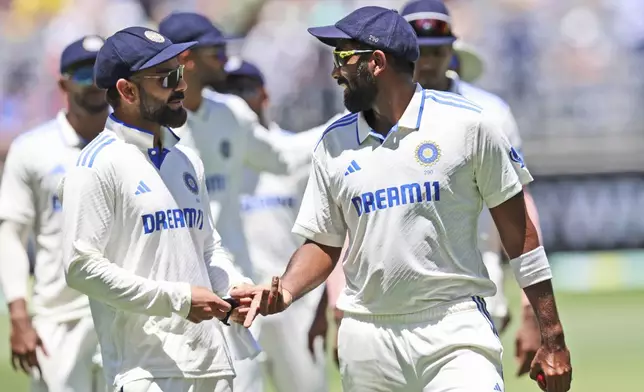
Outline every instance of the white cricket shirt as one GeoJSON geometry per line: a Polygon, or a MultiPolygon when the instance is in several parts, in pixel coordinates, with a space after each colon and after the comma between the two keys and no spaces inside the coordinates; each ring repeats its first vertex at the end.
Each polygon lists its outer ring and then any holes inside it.
{"type": "Polygon", "coordinates": [[[310,177],[293,232],[322,244],[341,248],[348,232],[349,247],[343,263],[347,284],[337,305],[346,312],[381,314],[399,314],[412,313],[446,301],[494,294],[495,286],[489,279],[477,246],[477,222],[484,203],[491,209],[516,195],[532,178],[494,119],[486,116],[479,106],[456,94],[422,89],[418,84],[416,92],[398,123],[385,138],[371,130],[361,114],[347,115],[328,128],[314,150],[310,177]]]}
{"type": "Polygon", "coordinates": [[[194,324],[186,320],[191,304],[191,285],[208,287],[221,296],[227,293],[231,285],[244,280],[235,270],[226,251],[222,248],[211,218],[202,162],[192,150],[178,144],[179,140],[171,130],[162,127],[163,149],[153,148],[153,137],[151,133],[128,126],[110,116],[103,132],[83,150],[75,166],[65,177],[63,190],[64,240],[64,255],[69,285],[89,295],[92,314],[101,346],[105,373],[109,384],[118,387],[129,381],[145,378],[189,377],[214,377],[233,374],[230,357],[218,319],[194,324]]]}
{"type": "Polygon", "coordinates": [[[204,163],[206,183],[211,202],[211,209],[216,227],[222,238],[222,243],[233,255],[237,266],[249,277],[253,278],[253,271],[246,240],[244,234],[240,212],[240,201],[241,189],[245,166],[260,171],[267,171],[278,174],[286,174],[300,162],[305,162],[308,158],[307,154],[300,153],[301,157],[295,161],[280,153],[279,149],[272,145],[264,130],[258,128],[257,117],[242,98],[233,95],[217,93],[206,88],[203,92],[204,101],[196,112],[189,112],[187,123],[176,131],[182,138],[181,143],[196,150],[204,163]]]}
{"type": "MultiPolygon", "coordinates": [[[[517,152],[521,156],[522,141],[518,129],[517,123],[509,105],[500,97],[487,91],[472,85],[461,80],[455,72],[449,72],[449,77],[452,81],[450,91],[460,95],[475,103],[486,111],[487,115],[496,117],[501,129],[517,152]]],[[[488,209],[484,209],[479,220],[479,249],[483,252],[491,252],[496,254],[500,251],[499,247],[498,236],[496,226],[488,209]]]]}
{"type": "MultiPolygon", "coordinates": [[[[0,190],[0,220],[13,222],[30,227],[35,235],[36,253],[32,305],[35,317],[48,319],[54,322],[64,322],[90,316],[88,298],[79,292],[68,287],[65,280],[63,259],[61,253],[62,227],[61,205],[56,192],[58,183],[62,177],[75,163],[85,142],[79,137],[67,120],[65,113],[61,111],[56,118],[20,136],[12,143],[5,163],[0,190]]],[[[15,282],[16,277],[9,274],[2,274],[0,280],[7,302],[27,297],[28,277],[23,281],[15,282]]],[[[11,260],[1,260],[0,263],[11,263],[11,260]]]]}

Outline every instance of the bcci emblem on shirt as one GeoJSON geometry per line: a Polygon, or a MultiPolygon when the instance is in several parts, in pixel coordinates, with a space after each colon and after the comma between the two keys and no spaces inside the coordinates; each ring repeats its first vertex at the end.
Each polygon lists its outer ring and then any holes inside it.
{"type": "Polygon", "coordinates": [[[418,162],[422,165],[428,166],[434,164],[440,157],[440,150],[436,144],[432,142],[426,141],[418,146],[416,150],[416,158],[418,162]]]}
{"type": "Polygon", "coordinates": [[[199,192],[197,183],[194,177],[194,176],[186,171],[183,175],[183,179],[186,186],[193,194],[198,195],[198,191],[199,192]]]}

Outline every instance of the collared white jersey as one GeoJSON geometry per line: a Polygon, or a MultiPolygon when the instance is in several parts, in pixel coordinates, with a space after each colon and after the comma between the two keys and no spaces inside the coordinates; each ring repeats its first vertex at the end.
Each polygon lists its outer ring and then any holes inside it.
{"type": "MultiPolygon", "coordinates": [[[[518,154],[522,155],[521,149],[522,143],[516,120],[508,104],[500,97],[487,91],[472,85],[461,80],[456,73],[450,72],[449,76],[452,80],[451,91],[461,95],[484,109],[487,115],[495,116],[500,124],[500,128],[505,134],[518,154]]],[[[499,253],[500,247],[496,226],[488,209],[484,209],[479,220],[479,249],[483,252],[499,253]]]]}
{"type": "Polygon", "coordinates": [[[264,130],[258,129],[257,117],[240,97],[219,93],[206,89],[203,93],[204,100],[197,112],[189,112],[187,123],[176,131],[182,138],[181,143],[191,147],[197,151],[204,163],[207,189],[211,200],[211,208],[216,227],[222,237],[222,243],[233,255],[236,263],[242,270],[246,276],[253,277],[253,272],[243,231],[240,213],[240,198],[244,167],[250,167],[259,171],[268,171],[278,174],[286,174],[290,169],[289,164],[284,157],[270,142],[264,130]]]}
{"type": "Polygon", "coordinates": [[[455,94],[422,89],[418,85],[416,92],[397,125],[384,137],[372,131],[361,113],[348,115],[329,127],[314,150],[310,177],[293,232],[327,246],[342,247],[348,232],[349,242],[343,265],[346,278],[346,286],[337,306],[348,313],[399,314],[412,313],[440,303],[474,296],[489,296],[495,292],[495,286],[489,279],[477,246],[477,221],[484,203],[490,208],[498,206],[517,194],[532,178],[519,156],[499,129],[498,123],[472,102],[455,94]]]}
{"type": "MultiPolygon", "coordinates": [[[[310,173],[310,163],[306,163],[289,174],[279,175],[268,172],[259,172],[246,168],[244,175],[244,192],[241,197],[241,206],[244,230],[257,282],[269,282],[272,276],[281,275],[292,255],[303,242],[302,237],[291,233],[310,173]]],[[[284,150],[288,150],[296,152],[311,151],[327,127],[343,115],[336,115],[328,123],[303,132],[295,133],[282,130],[278,125],[273,123],[269,130],[264,130],[271,139],[272,143],[284,150]]]]}
{"type": "Polygon", "coordinates": [[[70,285],[88,294],[101,347],[106,378],[117,388],[130,381],[143,378],[194,377],[215,377],[233,374],[230,357],[218,319],[195,324],[186,320],[191,304],[191,285],[210,288],[220,296],[225,295],[232,284],[242,281],[241,276],[235,275],[229,257],[222,248],[211,217],[202,162],[192,150],[177,143],[179,138],[167,128],[162,128],[163,149],[153,148],[153,137],[151,133],[128,126],[110,116],[103,132],[83,150],[74,167],[65,177],[62,196],[64,219],[64,255],[67,266],[67,280],[70,285]]]}
{"type": "MultiPolygon", "coordinates": [[[[65,113],[61,111],[56,118],[18,137],[11,145],[6,161],[0,187],[0,221],[9,221],[30,227],[35,237],[36,251],[32,305],[35,316],[45,318],[54,322],[62,322],[90,316],[88,297],[68,287],[65,280],[64,269],[61,251],[62,229],[61,205],[56,192],[58,184],[63,175],[74,165],[84,144],[67,120],[65,113]]],[[[0,282],[4,281],[3,290],[6,298],[9,302],[27,293],[10,293],[12,275],[6,274],[0,278],[0,282]]],[[[27,286],[27,282],[20,282],[21,286],[27,286]]],[[[2,260],[3,264],[12,260],[2,260]]]]}

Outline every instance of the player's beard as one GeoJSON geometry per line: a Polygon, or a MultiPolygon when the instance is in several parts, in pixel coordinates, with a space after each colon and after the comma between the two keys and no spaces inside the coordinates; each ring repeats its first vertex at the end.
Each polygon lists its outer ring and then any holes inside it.
{"type": "Polygon", "coordinates": [[[158,124],[172,128],[178,128],[185,124],[187,120],[187,112],[183,106],[177,109],[172,109],[168,106],[168,102],[184,98],[183,92],[173,92],[166,102],[161,101],[148,94],[142,89],[140,89],[141,94],[140,103],[140,112],[142,117],[147,120],[158,124]]]}
{"type": "Polygon", "coordinates": [[[368,62],[364,61],[359,63],[357,69],[355,77],[350,80],[339,80],[339,82],[347,85],[347,86],[344,92],[344,105],[351,113],[357,113],[371,109],[375,102],[378,91],[378,87],[374,75],[368,70],[368,62]]]}

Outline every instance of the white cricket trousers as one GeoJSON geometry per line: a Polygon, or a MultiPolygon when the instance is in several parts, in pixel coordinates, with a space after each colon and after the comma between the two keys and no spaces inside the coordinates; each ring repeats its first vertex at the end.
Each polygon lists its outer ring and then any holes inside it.
{"type": "Polygon", "coordinates": [[[107,389],[101,367],[92,359],[97,352],[98,340],[93,325],[92,318],[89,316],[83,319],[60,323],[36,318],[33,324],[36,331],[42,340],[43,344],[49,355],[45,356],[40,350],[36,353],[42,372],[42,377],[36,369],[32,373],[31,392],[103,392],[107,389]]]}
{"type": "Polygon", "coordinates": [[[502,346],[485,307],[484,299],[477,297],[465,300],[438,306],[413,314],[389,316],[358,315],[346,313],[339,329],[338,345],[343,392],[504,392],[502,369],[502,346]]]}
{"type": "Polygon", "coordinates": [[[127,383],[118,390],[120,392],[233,392],[233,376],[224,376],[226,377],[208,378],[171,378],[143,379],[127,383]]]}

